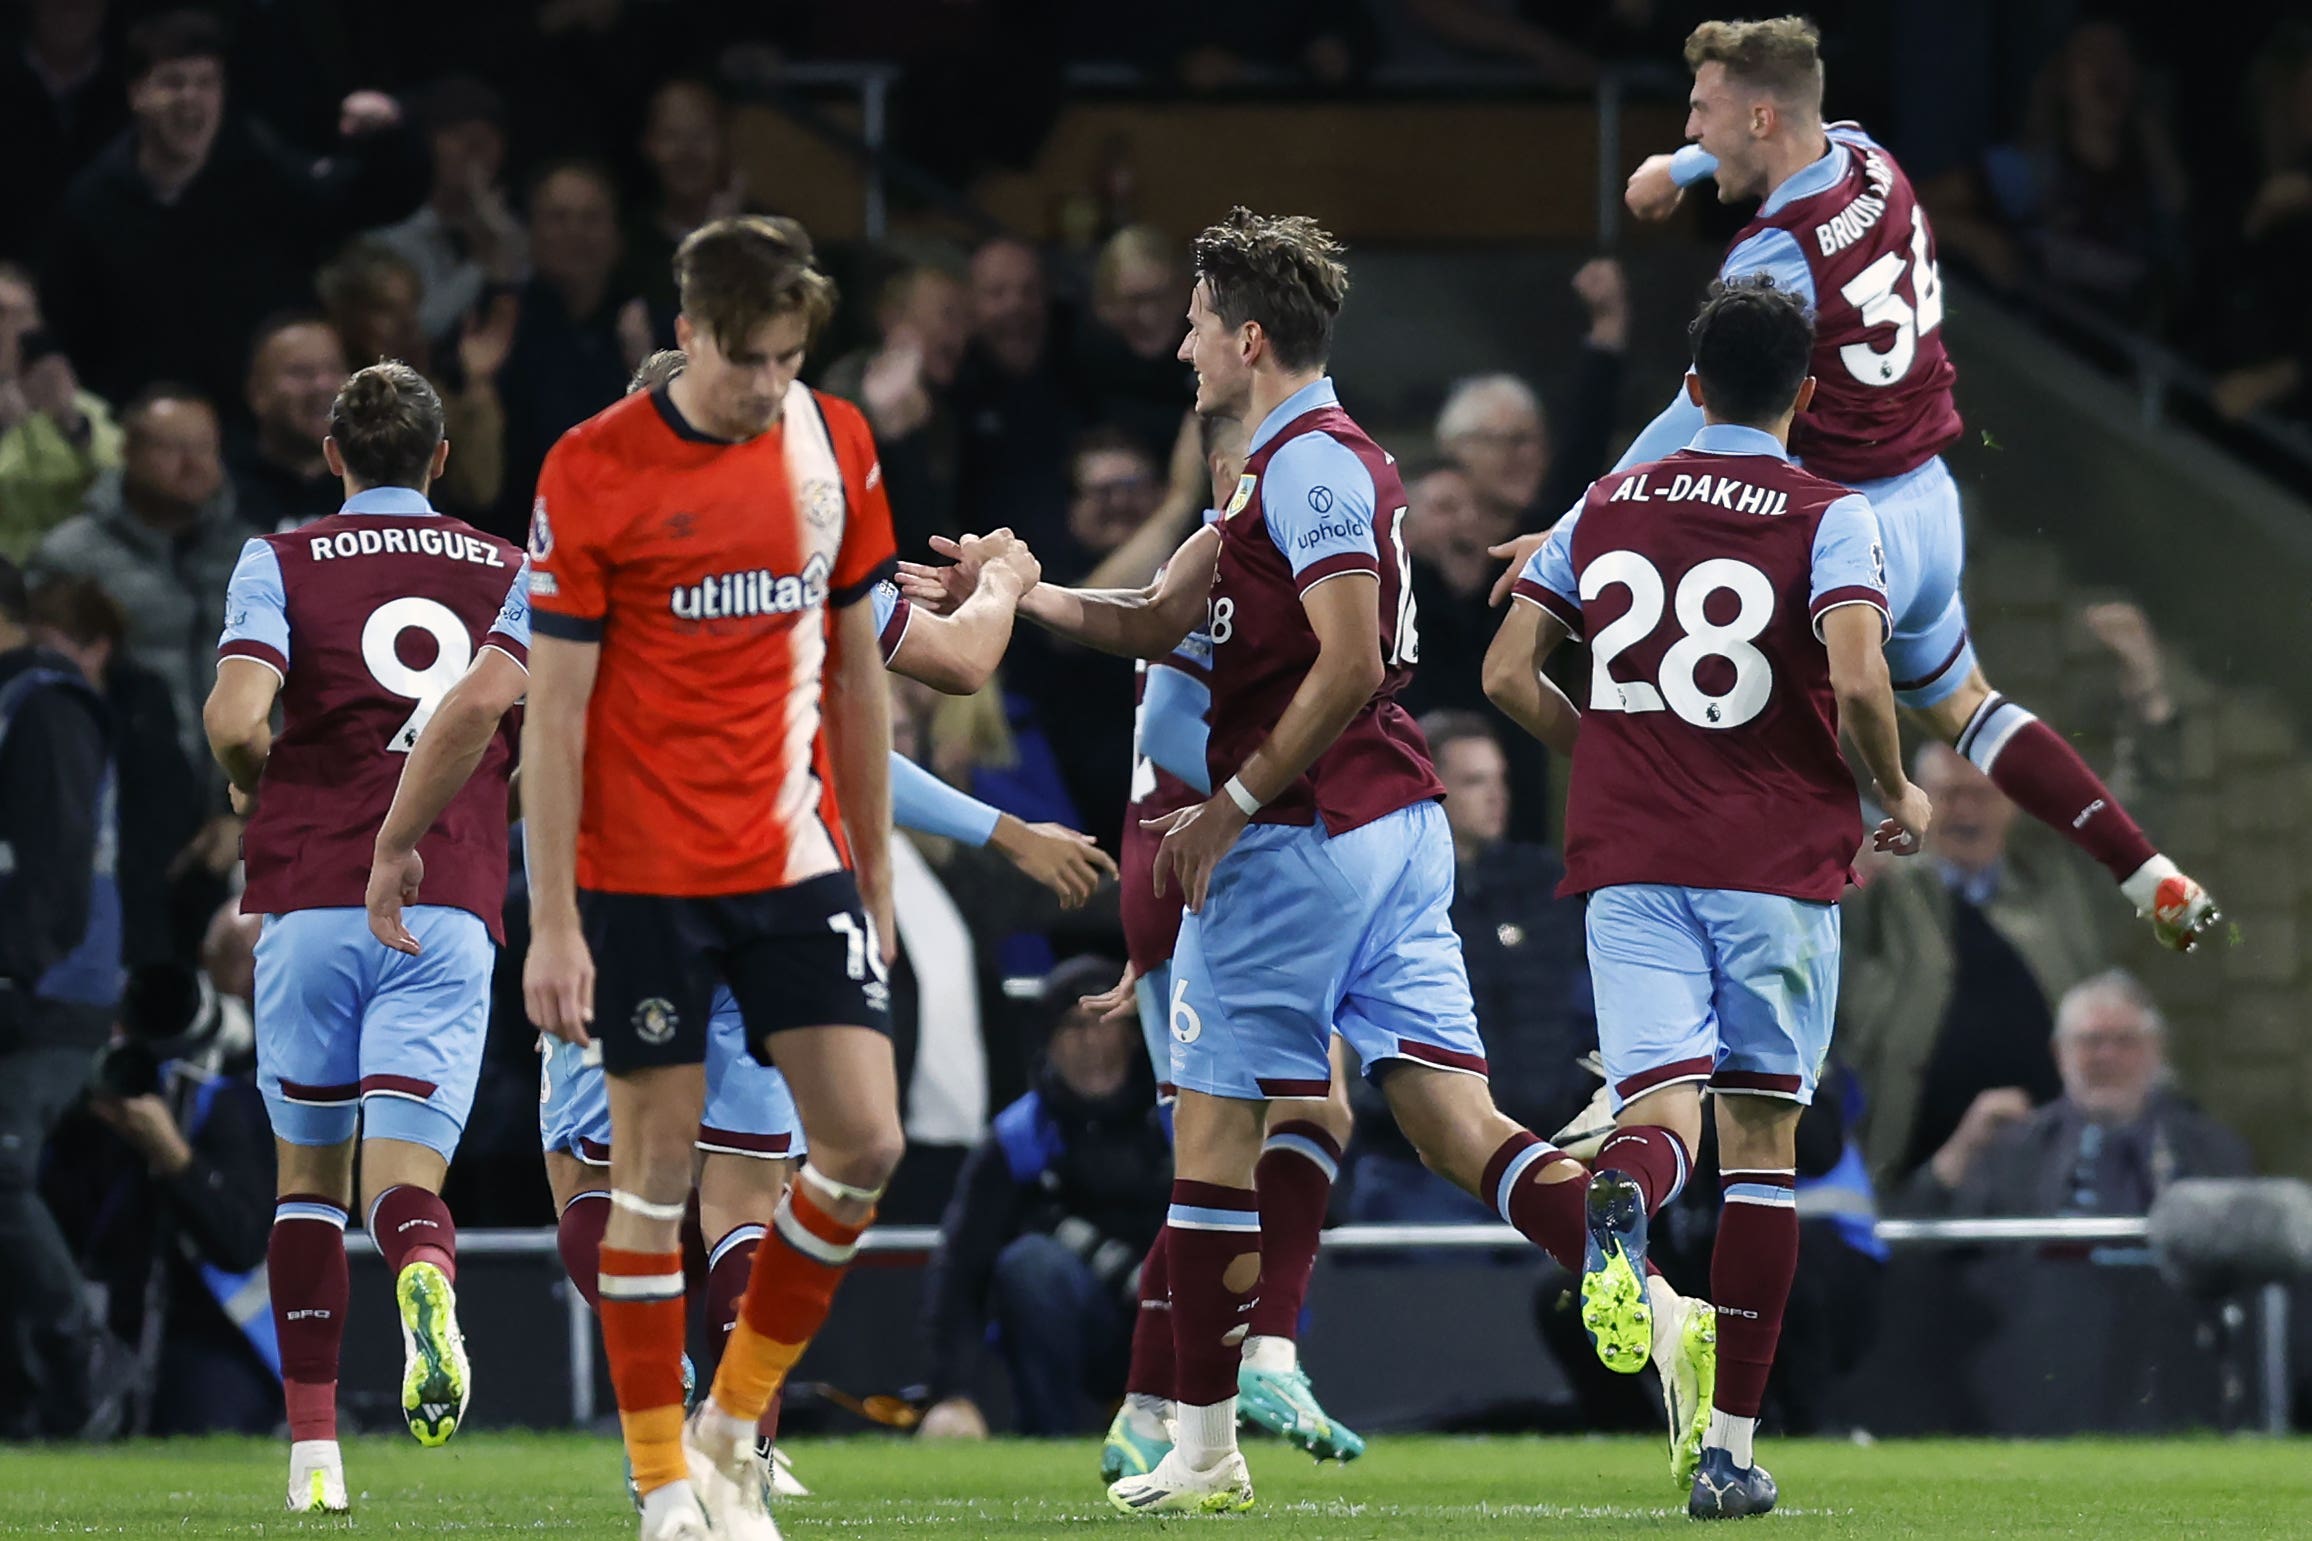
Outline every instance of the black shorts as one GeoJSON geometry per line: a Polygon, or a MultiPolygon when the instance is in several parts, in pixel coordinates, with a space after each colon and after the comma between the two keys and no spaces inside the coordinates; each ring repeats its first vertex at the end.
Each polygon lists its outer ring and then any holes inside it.
{"type": "Polygon", "coordinates": [[[581,925],[596,968],[594,1036],[601,1046],[604,1069],[612,1074],[654,1066],[704,1063],[715,988],[727,984],[742,1016],[751,1050],[761,1063],[772,1063],[767,1039],[777,1032],[799,1027],[857,1025],[889,1032],[889,989],[852,873],[844,869],[782,889],[709,897],[680,897],[579,890],[581,925]]]}

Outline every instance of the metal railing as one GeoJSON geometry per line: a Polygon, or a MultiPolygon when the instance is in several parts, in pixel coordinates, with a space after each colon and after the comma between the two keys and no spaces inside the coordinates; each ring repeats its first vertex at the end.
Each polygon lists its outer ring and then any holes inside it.
{"type": "MultiPolygon", "coordinates": [[[[2150,1262],[2148,1221],[2139,1217],[2053,1217],[2049,1218],[1885,1219],[1875,1222],[1878,1238],[1893,1247],[1918,1248],[1993,1245],[2128,1245],[2144,1249],[2140,1262],[2150,1262]]],[[[1424,1251],[1531,1251],[1532,1242],[1504,1224],[1354,1224],[1325,1231],[1322,1248],[1329,1254],[1367,1255],[1424,1251]]],[[[2259,1289],[2257,1375],[2263,1432],[2276,1436],[2288,1433],[2290,1382],[2287,1286],[2269,1283],[2259,1289]]],[[[598,1414],[595,1394],[597,1334],[592,1312],[579,1292],[564,1285],[559,1289],[566,1315],[570,1422],[589,1425],[598,1414]]],[[[457,1245],[462,1256],[515,1256],[558,1261],[557,1234],[552,1228],[462,1231],[457,1245]]],[[[940,1239],[933,1226],[878,1226],[861,1238],[860,1251],[893,1259],[928,1258],[940,1239]]],[[[377,1250],[365,1232],[346,1236],[348,1253],[371,1257],[377,1250]]]]}

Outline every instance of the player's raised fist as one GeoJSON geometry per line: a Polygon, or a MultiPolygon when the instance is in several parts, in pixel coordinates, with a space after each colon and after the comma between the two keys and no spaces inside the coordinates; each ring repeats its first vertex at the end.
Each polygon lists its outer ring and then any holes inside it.
{"type": "Polygon", "coordinates": [[[1648,156],[1629,177],[1625,190],[1625,204],[1633,215],[1642,221],[1657,222],[1668,219],[1681,203],[1684,190],[1672,179],[1671,168],[1672,157],[1666,153],[1648,156]]]}

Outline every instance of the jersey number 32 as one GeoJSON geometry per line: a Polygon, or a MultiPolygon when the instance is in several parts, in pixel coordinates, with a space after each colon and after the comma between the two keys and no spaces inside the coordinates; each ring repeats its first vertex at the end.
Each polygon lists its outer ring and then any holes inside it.
{"type": "Polygon", "coordinates": [[[1692,568],[1679,583],[1671,606],[1680,635],[1663,654],[1656,682],[1616,680],[1611,668],[1618,655],[1652,635],[1663,620],[1667,595],[1663,576],[1650,560],[1635,551],[1617,549],[1592,561],[1580,576],[1580,596],[1586,607],[1617,585],[1630,593],[1630,608],[1598,632],[1592,642],[1593,673],[1589,709],[1602,712],[1648,713],[1669,710],[1686,723],[1709,730],[1733,729],[1754,719],[1766,708],[1772,695],[1773,673],[1768,658],[1753,644],[1774,618],[1775,594],[1771,580],[1756,565],[1729,558],[1708,559],[1692,568]],[[1704,658],[1724,658],[1734,669],[1734,683],[1717,695],[1701,689],[1696,673],[1704,658]],[[1733,593],[1739,608],[1723,625],[1709,619],[1711,598],[1722,592],[1733,593]]]}

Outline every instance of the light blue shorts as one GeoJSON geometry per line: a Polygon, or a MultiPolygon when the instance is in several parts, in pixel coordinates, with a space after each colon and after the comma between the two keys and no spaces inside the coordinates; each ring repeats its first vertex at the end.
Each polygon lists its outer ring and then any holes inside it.
{"type": "MultiPolygon", "coordinates": [[[[701,1151],[774,1159],[801,1157],[808,1148],[783,1074],[756,1061],[747,1047],[744,1023],[729,990],[718,987],[713,997],[705,1063],[707,1093],[696,1144],[701,1151]]],[[[606,1082],[598,1045],[582,1049],[549,1035],[541,1038],[540,1129],[543,1150],[569,1153],[589,1165],[606,1166],[610,1157],[611,1131],[606,1082]]]]}
{"type": "Polygon", "coordinates": [[[1334,838],[1318,826],[1252,825],[1214,870],[1203,911],[1186,915],[1174,955],[1166,1022],[1172,1041],[1170,1079],[1182,1089],[1239,1099],[1322,1097],[1330,1087],[1330,1036],[1338,1030],[1374,1077],[1397,1059],[1483,1076],[1487,1068],[1458,937],[1450,921],[1456,861],[1443,810],[1433,800],[1405,808],[1334,838]]]}
{"type": "Polygon", "coordinates": [[[1893,631],[1885,650],[1897,698],[1903,705],[1921,709],[1946,699],[1966,682],[1976,665],[1960,586],[1965,562],[1963,518],[1957,485],[1939,456],[1906,475],[1855,486],[1873,505],[1884,542],[1893,631]]]}
{"type": "Polygon", "coordinates": [[[483,920],[465,909],[415,905],[404,912],[404,922],[422,947],[416,958],[387,948],[370,933],[364,909],[339,907],[302,910],[265,916],[255,954],[255,1025],[260,1085],[276,1136],[294,1145],[331,1147],[354,1137],[401,1139],[453,1156],[474,1097],[486,1037],[495,949],[483,920]]]}
{"type": "Polygon", "coordinates": [[[1718,1092],[1772,1096],[1809,1104],[1831,1041],[1841,961],[1839,906],[1744,891],[1645,884],[1609,886],[1589,896],[1587,936],[1601,1054],[1615,1111],[1647,1092],[1683,1082],[1707,1081],[1718,1092]]]}

